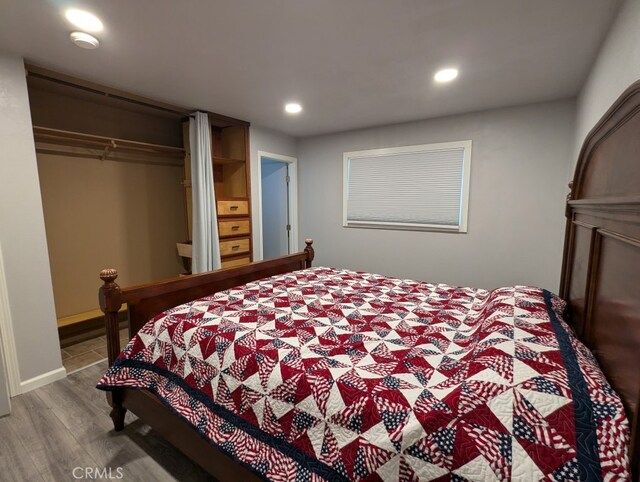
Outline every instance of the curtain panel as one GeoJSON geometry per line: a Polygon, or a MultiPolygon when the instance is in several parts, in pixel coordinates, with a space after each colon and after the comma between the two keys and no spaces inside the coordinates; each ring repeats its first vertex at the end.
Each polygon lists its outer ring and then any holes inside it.
{"type": "Polygon", "coordinates": [[[221,264],[219,245],[212,160],[211,153],[211,133],[207,113],[197,112],[190,118],[189,127],[191,155],[192,197],[192,209],[193,213],[192,228],[192,242],[193,246],[192,263],[192,273],[200,273],[220,268],[221,264]]]}

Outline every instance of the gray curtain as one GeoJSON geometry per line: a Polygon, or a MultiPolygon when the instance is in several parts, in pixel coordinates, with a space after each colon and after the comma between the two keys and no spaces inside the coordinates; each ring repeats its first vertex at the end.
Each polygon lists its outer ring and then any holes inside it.
{"type": "Polygon", "coordinates": [[[218,233],[211,151],[211,141],[210,128],[207,113],[197,112],[190,119],[189,125],[191,156],[192,197],[192,209],[193,213],[192,236],[193,249],[192,260],[192,273],[200,273],[220,268],[221,264],[218,237],[218,233]]]}

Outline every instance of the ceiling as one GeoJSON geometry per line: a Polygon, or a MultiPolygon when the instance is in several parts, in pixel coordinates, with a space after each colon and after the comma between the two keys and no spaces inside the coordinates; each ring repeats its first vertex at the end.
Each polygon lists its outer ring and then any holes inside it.
{"type": "Polygon", "coordinates": [[[379,0],[109,0],[0,0],[0,50],[21,55],[31,63],[173,104],[214,111],[297,136],[304,136],[576,96],[621,3],[617,0],[379,0]],[[73,46],[67,35],[74,29],[62,15],[65,7],[83,8],[95,14],[104,22],[105,30],[97,34],[102,46],[93,52],[73,46]],[[460,77],[450,84],[437,84],[431,79],[437,69],[453,65],[460,69],[460,77]],[[305,109],[297,117],[284,114],[283,105],[291,100],[301,103],[305,109]]]}

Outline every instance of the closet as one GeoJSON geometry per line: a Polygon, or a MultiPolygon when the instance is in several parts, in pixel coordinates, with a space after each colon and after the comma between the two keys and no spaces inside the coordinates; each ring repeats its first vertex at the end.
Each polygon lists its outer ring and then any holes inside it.
{"type": "MultiPolygon", "coordinates": [[[[191,268],[180,258],[180,247],[189,246],[192,230],[189,117],[194,110],[174,106],[35,66],[26,65],[27,79],[58,325],[62,346],[103,333],[103,319],[97,303],[98,272],[105,267],[116,267],[119,273],[118,282],[124,287],[182,275],[191,268]]],[[[211,130],[211,148],[222,268],[246,264],[252,261],[249,156],[249,123],[214,113],[207,113],[211,130]]]]}
{"type": "Polygon", "coordinates": [[[175,243],[188,239],[183,180],[185,153],[182,136],[182,123],[189,111],[28,65],[27,79],[57,317],[62,345],[98,334],[104,327],[97,300],[98,272],[105,267],[116,267],[120,273],[118,281],[125,286],[176,276],[184,271],[175,243]]]}

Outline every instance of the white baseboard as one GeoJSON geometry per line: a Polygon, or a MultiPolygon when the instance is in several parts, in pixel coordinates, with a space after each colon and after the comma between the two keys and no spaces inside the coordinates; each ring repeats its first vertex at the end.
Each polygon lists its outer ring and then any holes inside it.
{"type": "Polygon", "coordinates": [[[63,366],[59,368],[51,371],[37,376],[27,380],[20,382],[20,393],[25,393],[61,379],[66,378],[67,374],[66,370],[63,366]]]}

